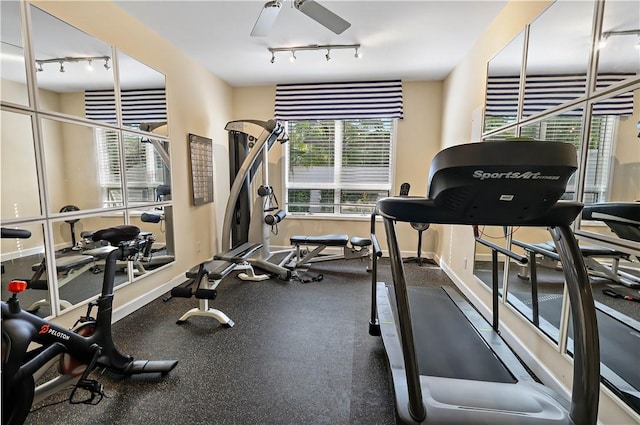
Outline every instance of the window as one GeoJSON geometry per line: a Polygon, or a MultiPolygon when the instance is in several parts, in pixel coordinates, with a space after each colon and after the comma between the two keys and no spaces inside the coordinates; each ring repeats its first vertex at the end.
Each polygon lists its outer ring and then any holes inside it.
{"type": "MultiPolygon", "coordinates": [[[[583,198],[585,203],[607,202],[610,183],[610,173],[614,140],[614,133],[618,117],[614,115],[593,115],[591,119],[591,125],[586,167],[583,198]]],[[[582,109],[578,109],[574,114],[556,116],[522,127],[521,136],[536,139],[572,143],[580,150],[580,139],[582,131],[582,109]]],[[[568,182],[565,199],[575,199],[577,174],[574,174],[568,182]]]]}
{"type": "MultiPolygon", "coordinates": [[[[142,137],[131,133],[123,133],[124,160],[128,202],[150,202],[157,201],[156,187],[165,183],[165,168],[160,157],[155,151],[152,145],[144,142],[142,137]]],[[[99,175],[103,206],[108,207],[118,206],[123,204],[119,153],[117,135],[117,131],[95,128],[95,137],[97,144],[99,175]]]]}
{"type": "Polygon", "coordinates": [[[392,154],[393,141],[396,119],[377,119],[325,120],[310,120],[288,121],[289,140],[287,144],[286,167],[287,208],[289,213],[352,214],[371,214],[378,199],[388,196],[391,188],[392,154]]]}

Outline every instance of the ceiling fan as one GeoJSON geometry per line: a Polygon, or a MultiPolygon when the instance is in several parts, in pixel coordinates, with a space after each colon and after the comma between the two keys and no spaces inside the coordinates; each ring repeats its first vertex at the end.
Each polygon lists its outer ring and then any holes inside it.
{"type": "MultiPolygon", "coordinates": [[[[340,34],[350,27],[351,24],[326,8],[314,0],[293,0],[293,6],[300,11],[335,33],[340,34]]],[[[259,37],[266,36],[273,25],[282,7],[282,0],[274,0],[266,2],[255,24],[250,36],[259,37]]]]}

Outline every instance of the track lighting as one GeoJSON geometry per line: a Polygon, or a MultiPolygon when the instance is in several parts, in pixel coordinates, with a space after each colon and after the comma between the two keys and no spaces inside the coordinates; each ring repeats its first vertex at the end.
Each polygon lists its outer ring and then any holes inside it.
{"type": "Polygon", "coordinates": [[[355,51],[354,58],[360,58],[361,56],[360,50],[361,46],[360,44],[354,44],[350,45],[317,45],[297,46],[291,47],[267,48],[271,55],[270,63],[275,63],[275,52],[291,52],[289,59],[293,63],[297,58],[295,53],[299,51],[311,51],[326,50],[325,60],[329,61],[332,59],[331,54],[331,50],[348,49],[354,49],[355,51]]]}
{"type": "Polygon", "coordinates": [[[36,59],[36,71],[40,72],[44,71],[43,64],[56,63],[60,64],[59,72],[63,73],[66,71],[65,64],[72,63],[84,62],[88,62],[87,70],[93,70],[92,61],[99,60],[105,60],[104,67],[107,71],[111,69],[109,62],[110,58],[109,56],[88,56],[84,57],[64,57],[48,59],[36,59]]]}

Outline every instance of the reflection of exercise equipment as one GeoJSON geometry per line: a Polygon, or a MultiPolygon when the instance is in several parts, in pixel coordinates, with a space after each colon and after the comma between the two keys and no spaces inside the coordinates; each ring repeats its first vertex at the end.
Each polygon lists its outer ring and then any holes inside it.
{"type": "MultiPolygon", "coordinates": [[[[378,201],[376,211],[382,216],[387,236],[394,284],[377,283],[373,272],[373,294],[370,333],[382,336],[391,369],[399,419],[407,423],[566,424],[596,425],[597,419],[600,378],[599,342],[595,308],[587,271],[570,226],[582,208],[582,204],[570,201],[558,201],[564,192],[569,178],[577,169],[576,150],[571,144],[554,142],[485,142],[451,147],[437,154],[431,165],[428,197],[391,197],[378,201]],[[423,287],[407,287],[396,232],[396,221],[450,224],[548,227],[559,246],[559,255],[567,266],[565,275],[570,302],[573,331],[573,379],[570,406],[563,396],[537,383],[495,332],[488,332],[485,320],[453,290],[423,287]]],[[[378,256],[372,256],[376,267],[378,256]]]]}
{"type": "MultiPolygon", "coordinates": [[[[64,221],[69,224],[70,228],[71,240],[72,243],[70,248],[64,250],[78,249],[75,233],[75,225],[80,219],[69,219],[64,221]]],[[[59,212],[62,213],[72,212],[79,211],[79,207],[72,205],[66,205],[61,208],[59,212]]]]}
{"type": "MultiPolygon", "coordinates": [[[[14,295],[6,302],[1,302],[2,320],[2,404],[3,424],[13,425],[22,424],[30,411],[31,405],[71,385],[73,389],[70,398],[71,403],[97,404],[105,394],[100,383],[88,377],[95,369],[103,368],[125,376],[148,373],[168,374],[177,364],[176,360],[163,361],[136,360],[119,352],[112,339],[111,331],[113,292],[116,261],[136,256],[138,247],[135,239],[140,229],[133,226],[117,226],[95,232],[93,240],[105,240],[118,247],[107,258],[101,295],[97,301],[90,303],[87,314],[79,320],[80,325],[71,330],[40,318],[21,309],[17,294],[25,290],[27,285],[24,281],[11,281],[8,288],[14,295]],[[38,381],[53,364],[58,364],[60,375],[44,383],[38,381]],[[77,392],[78,388],[88,394],[88,399],[81,399],[77,392]],[[97,314],[95,319],[91,317],[91,309],[97,305],[97,314]]],[[[2,238],[30,238],[30,231],[2,228],[2,238]]]]}
{"type": "MultiPolygon", "coordinates": [[[[58,289],[72,280],[95,267],[95,258],[90,255],[65,255],[67,256],[56,257],[55,262],[56,266],[58,289]]],[[[30,279],[26,280],[28,289],[41,290],[48,290],[48,280],[41,278],[46,271],[46,261],[44,257],[41,262],[31,266],[34,273],[30,279]]],[[[31,304],[26,310],[30,312],[35,312],[42,306],[50,304],[48,299],[42,299],[31,304]]],[[[59,299],[59,308],[64,309],[69,307],[73,304],[65,300],[59,299]]]]}
{"type": "MultiPolygon", "coordinates": [[[[580,251],[589,270],[591,275],[598,277],[603,277],[620,284],[633,288],[640,287],[640,280],[638,277],[625,273],[618,269],[620,259],[630,259],[629,254],[604,247],[592,246],[580,246],[580,251]],[[597,260],[597,258],[606,258],[611,260],[611,267],[607,266],[597,260]]],[[[522,248],[529,254],[529,261],[518,276],[523,279],[531,279],[532,281],[536,279],[537,267],[536,255],[541,256],[543,264],[549,265],[556,269],[560,268],[559,267],[560,258],[557,252],[555,244],[551,241],[543,243],[529,244],[518,240],[512,239],[513,244],[522,248]]]]}
{"type": "MultiPolygon", "coordinates": [[[[619,238],[637,242],[640,242],[640,203],[626,203],[612,202],[586,205],[582,213],[582,220],[596,220],[604,222],[619,238]]],[[[580,250],[592,275],[606,278],[614,282],[633,288],[640,287],[640,277],[619,269],[619,263],[620,259],[631,260],[631,255],[621,251],[604,247],[594,246],[581,246],[580,250]],[[611,265],[606,265],[596,259],[605,258],[611,261],[611,265]]],[[[526,250],[530,257],[529,268],[524,270],[519,276],[526,279],[535,273],[536,262],[534,256],[539,255],[543,262],[557,268],[559,259],[554,242],[531,244],[516,240],[512,240],[514,244],[526,250]]]]}

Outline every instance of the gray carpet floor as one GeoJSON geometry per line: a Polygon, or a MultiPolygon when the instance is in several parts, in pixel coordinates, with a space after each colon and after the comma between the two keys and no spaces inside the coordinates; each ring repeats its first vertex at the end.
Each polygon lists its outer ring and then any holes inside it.
{"type": "MultiPolygon", "coordinates": [[[[394,424],[395,420],[393,395],[382,340],[367,333],[370,308],[370,278],[365,262],[341,260],[313,265],[306,276],[324,275],[322,281],[303,284],[296,281],[286,282],[275,279],[261,282],[245,282],[233,277],[226,278],[218,288],[218,297],[210,306],[222,310],[236,323],[232,328],[221,327],[213,318],[195,317],[180,325],[174,322],[184,313],[197,305],[197,300],[175,298],[164,303],[161,297],[113,325],[114,340],[122,352],[133,355],[137,359],[179,359],[179,365],[166,377],[152,375],[123,378],[106,374],[100,378],[108,397],[96,406],[61,404],[42,407],[69,397],[69,392],[60,393],[35,406],[25,424],[69,425],[109,424],[394,424]]],[[[450,285],[450,281],[440,268],[406,263],[407,281],[412,285],[450,285]]],[[[377,280],[391,282],[388,262],[383,259],[377,280]]]]}

